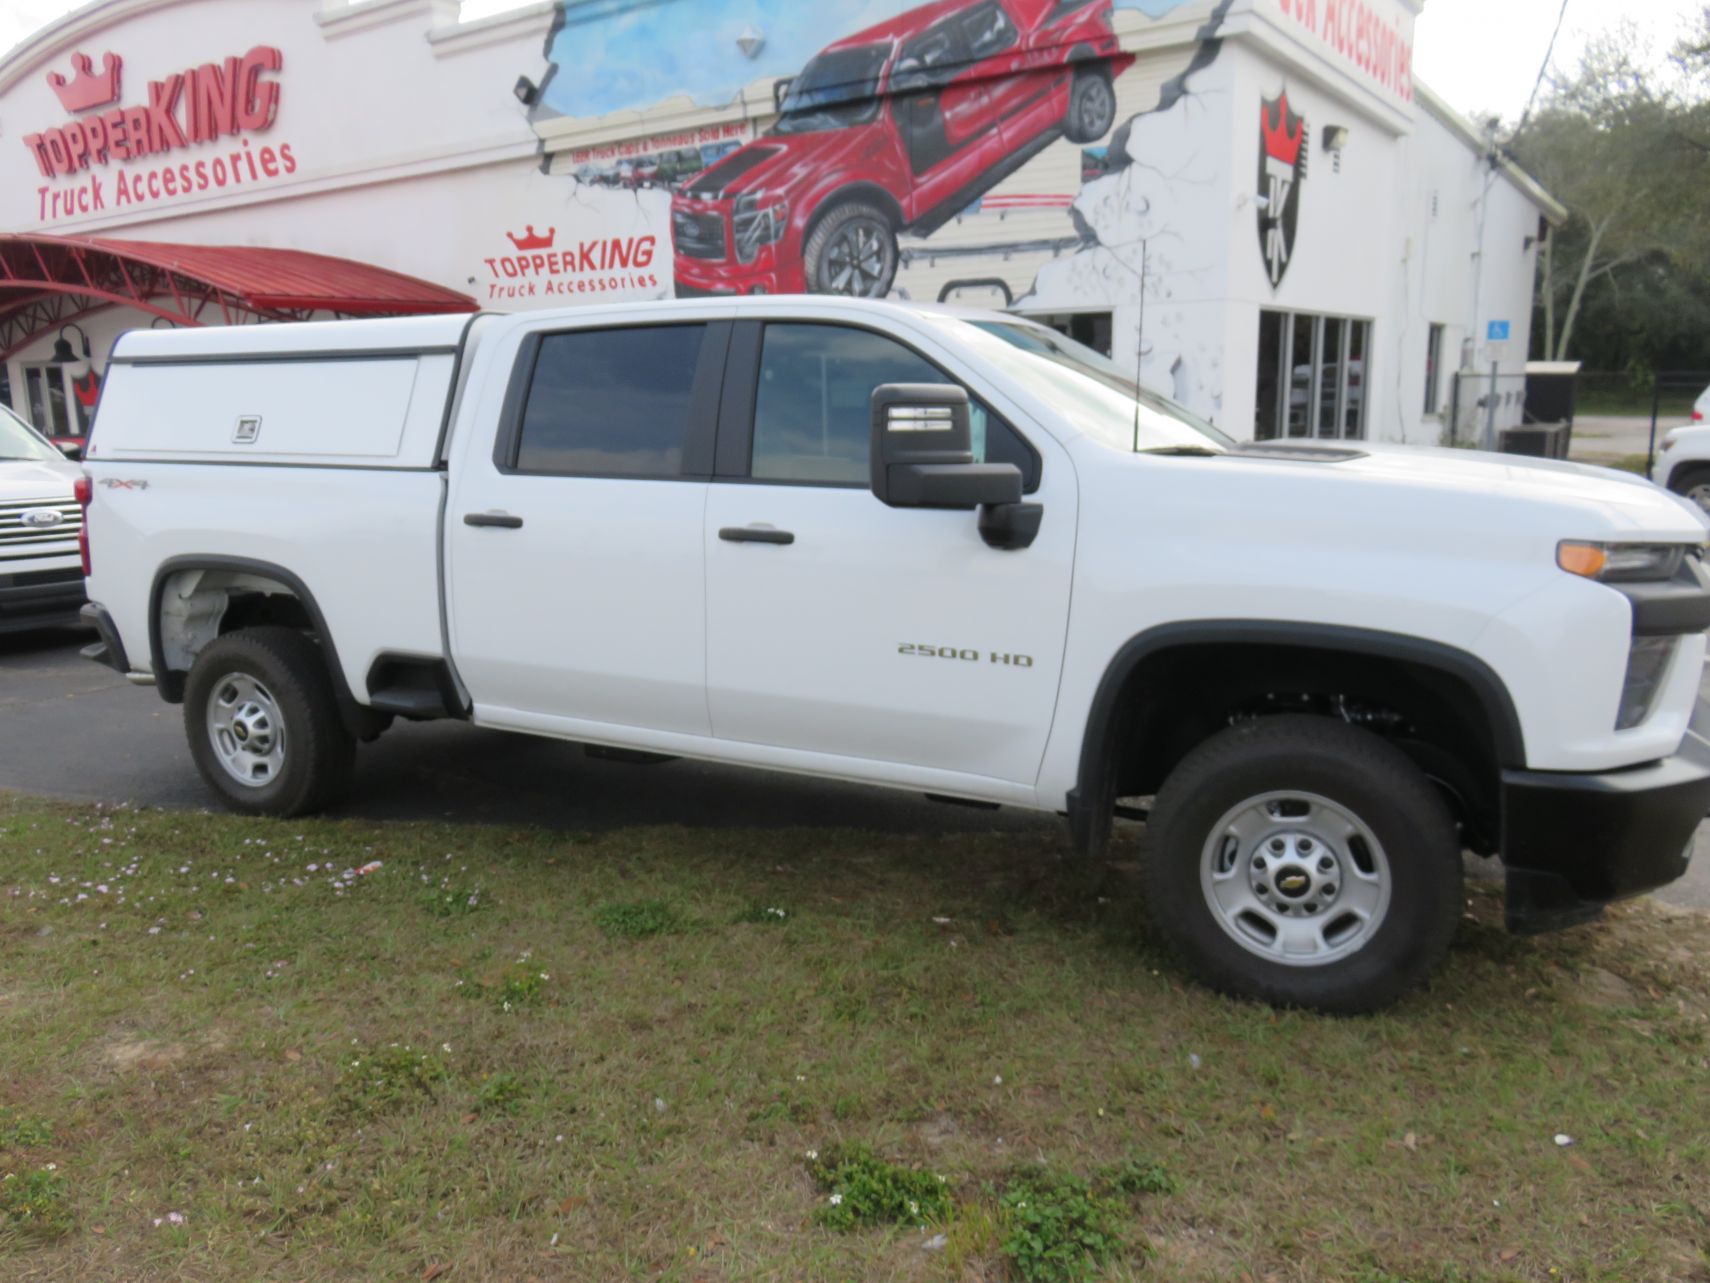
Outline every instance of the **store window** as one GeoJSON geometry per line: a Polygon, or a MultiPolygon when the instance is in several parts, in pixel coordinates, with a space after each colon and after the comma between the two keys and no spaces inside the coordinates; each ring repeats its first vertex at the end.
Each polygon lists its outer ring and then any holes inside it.
{"type": "Polygon", "coordinates": [[[1370,322],[1362,319],[1266,310],[1261,310],[1254,433],[1255,439],[1298,438],[1363,438],[1366,430],[1366,389],[1369,383],[1370,322]]]}
{"type": "Polygon", "coordinates": [[[1446,327],[1441,324],[1432,324],[1429,328],[1426,363],[1425,382],[1424,413],[1428,416],[1439,414],[1441,407],[1441,390],[1442,350],[1446,327]]]}
{"type": "Polygon", "coordinates": [[[541,342],[523,418],[515,466],[520,472],[654,479],[679,477],[692,406],[691,393],[705,327],[700,324],[575,331],[546,336],[541,342]]]}
{"type": "Polygon", "coordinates": [[[1108,358],[1112,356],[1112,312],[1077,312],[1045,315],[1034,315],[1030,317],[1108,358]]]}
{"type": "MultiPolygon", "coordinates": [[[[59,438],[87,435],[92,406],[77,395],[77,377],[72,366],[48,363],[22,365],[24,406],[17,407],[36,429],[47,436],[59,438]]],[[[89,379],[87,371],[83,377],[89,379]]]]}

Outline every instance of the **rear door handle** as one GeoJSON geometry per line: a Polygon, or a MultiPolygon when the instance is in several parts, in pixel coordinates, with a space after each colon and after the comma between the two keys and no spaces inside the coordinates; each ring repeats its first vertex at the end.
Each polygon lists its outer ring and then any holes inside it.
{"type": "Polygon", "coordinates": [[[768,527],[750,526],[746,527],[724,527],[719,532],[719,539],[730,542],[747,542],[780,545],[789,545],[794,543],[795,535],[791,532],[768,527]]]}
{"type": "Polygon", "coordinates": [[[488,512],[466,514],[463,519],[465,525],[473,527],[485,527],[509,529],[517,529],[522,527],[524,523],[522,518],[511,514],[488,512]]]}

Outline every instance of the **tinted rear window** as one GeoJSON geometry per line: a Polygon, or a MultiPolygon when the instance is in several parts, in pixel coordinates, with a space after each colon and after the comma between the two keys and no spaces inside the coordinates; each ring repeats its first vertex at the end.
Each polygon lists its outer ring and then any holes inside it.
{"type": "Polygon", "coordinates": [[[685,439],[690,422],[693,384],[705,328],[702,324],[580,331],[546,336],[541,344],[525,408],[516,466],[520,471],[667,479],[681,475],[685,439]]]}

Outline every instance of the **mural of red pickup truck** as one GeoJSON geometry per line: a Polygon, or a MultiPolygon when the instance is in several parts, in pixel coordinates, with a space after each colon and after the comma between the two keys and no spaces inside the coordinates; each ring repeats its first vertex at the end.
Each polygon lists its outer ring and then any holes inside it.
{"type": "Polygon", "coordinates": [[[1121,53],[1111,25],[1112,0],[936,0],[829,45],[778,90],[780,117],[769,133],[739,149],[686,184],[671,202],[677,295],[816,292],[881,297],[888,293],[898,268],[898,232],[929,235],[1059,137],[1080,145],[1100,139],[1115,123],[1114,80],[1134,59],[1121,53]]]}

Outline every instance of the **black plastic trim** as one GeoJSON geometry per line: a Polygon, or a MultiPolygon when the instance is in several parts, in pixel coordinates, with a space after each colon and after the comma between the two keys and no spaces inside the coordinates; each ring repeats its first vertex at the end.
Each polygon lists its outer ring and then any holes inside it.
{"type": "Polygon", "coordinates": [[[1093,700],[1084,733],[1076,786],[1068,797],[1068,811],[1078,850],[1087,853],[1103,848],[1116,799],[1111,740],[1119,712],[1119,696],[1128,678],[1145,659],[1163,650],[1198,645],[1256,644],[1335,650],[1428,666],[1465,682],[1477,696],[1493,736],[1499,764],[1518,767],[1526,762],[1523,731],[1511,697],[1497,673],[1476,656],[1446,645],[1404,635],[1353,627],[1261,620],[1176,621],[1131,637],[1110,661],[1093,700]]]}
{"type": "Polygon", "coordinates": [[[123,675],[131,671],[125,649],[109,613],[102,607],[94,603],[87,603],[80,610],[80,618],[83,623],[95,629],[101,641],[80,650],[83,657],[106,666],[123,675]]]}
{"type": "Polygon", "coordinates": [[[375,658],[365,678],[371,708],[411,720],[468,719],[470,711],[460,695],[445,658],[433,658],[384,652],[375,658]]]}
{"type": "Polygon", "coordinates": [[[1583,774],[1514,770],[1503,773],[1503,832],[1501,849],[1506,875],[1506,919],[1509,930],[1531,934],[1594,919],[1608,903],[1636,896],[1678,880],[1687,871],[1695,835],[1710,806],[1710,742],[1703,737],[1703,704],[1693,726],[1673,758],[1625,770],[1583,774]]]}
{"type": "Polygon", "coordinates": [[[1695,559],[1688,558],[1673,579],[1659,582],[1617,582],[1606,585],[1624,594],[1631,604],[1633,613],[1633,631],[1636,636],[1676,636],[1702,632],[1710,628],[1710,583],[1706,579],[1705,572],[1695,559]]]}
{"type": "Polygon", "coordinates": [[[148,637],[151,666],[161,698],[170,704],[182,704],[187,673],[169,669],[165,662],[161,626],[161,608],[166,584],[174,574],[196,570],[228,571],[253,574],[279,582],[293,594],[303,605],[325,654],[340,709],[352,730],[360,734],[364,727],[364,710],[350,690],[330,630],[310,588],[298,575],[276,564],[248,558],[215,555],[187,555],[169,559],[158,568],[149,595],[148,637]]]}

